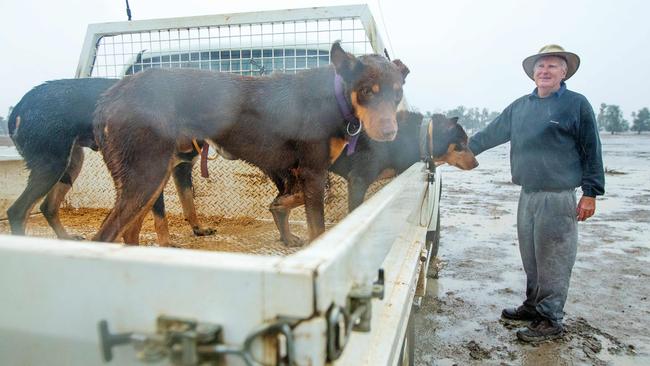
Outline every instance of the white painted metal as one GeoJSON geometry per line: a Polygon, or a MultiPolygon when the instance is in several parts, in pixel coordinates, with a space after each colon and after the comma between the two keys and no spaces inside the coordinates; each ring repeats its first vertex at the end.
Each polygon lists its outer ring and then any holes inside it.
{"type": "Polygon", "coordinates": [[[294,333],[297,365],[322,365],[326,363],[327,358],[326,345],[324,343],[327,329],[326,319],[322,317],[316,317],[309,320],[302,322],[294,328],[294,333]]]}
{"type": "Polygon", "coordinates": [[[421,268],[419,259],[420,253],[424,245],[424,236],[426,228],[417,225],[411,227],[400,235],[395,242],[382,265],[386,272],[385,300],[373,300],[373,313],[370,333],[355,333],[346,347],[341,357],[335,364],[340,365],[396,365],[399,357],[400,349],[407,328],[418,276],[421,268]]]}
{"type": "Polygon", "coordinates": [[[315,286],[318,294],[316,308],[323,313],[333,303],[344,305],[348,294],[352,288],[361,293],[369,293],[379,268],[399,236],[413,227],[419,227],[420,208],[424,198],[425,178],[424,164],[417,163],[401,174],[386,186],[320,238],[313,242],[311,246],[286,259],[286,261],[299,263],[309,260],[320,260],[315,286]]]}
{"type": "MultiPolygon", "coordinates": [[[[258,325],[282,315],[291,315],[303,318],[311,316],[313,309],[312,271],[280,266],[280,258],[145,247],[130,247],[110,244],[67,242],[20,237],[0,236],[0,287],[3,299],[0,303],[0,365],[32,364],[64,364],[85,365],[100,364],[96,322],[106,318],[113,332],[136,331],[146,333],[154,332],[156,316],[163,314],[197,319],[224,325],[224,341],[230,344],[241,344],[249,332],[258,325]],[[279,299],[285,299],[281,309],[277,306],[279,299]]],[[[134,358],[130,347],[116,348],[115,365],[133,364],[134,358]]]]}

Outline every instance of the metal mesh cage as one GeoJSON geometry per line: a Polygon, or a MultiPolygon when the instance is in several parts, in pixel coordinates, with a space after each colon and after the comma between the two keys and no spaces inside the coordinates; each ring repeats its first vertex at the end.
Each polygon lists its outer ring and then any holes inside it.
{"type": "MultiPolygon", "coordinates": [[[[328,64],[331,44],[338,39],[345,50],[356,55],[383,52],[383,44],[376,34],[374,21],[366,5],[291,10],[112,23],[90,25],[77,71],[77,77],[111,77],[118,78],[149,68],[196,68],[247,75],[259,75],[274,72],[292,72],[328,64]]],[[[197,163],[193,175],[196,205],[200,214],[263,219],[272,219],[267,208],[277,193],[275,187],[259,169],[243,162],[219,159],[209,162],[210,179],[201,179],[197,163]]],[[[113,183],[99,154],[86,150],[85,163],[74,189],[66,198],[66,205],[73,207],[111,208],[114,202],[113,183]]],[[[326,198],[326,220],[331,223],[339,220],[347,213],[347,189],[344,179],[330,174],[326,198]]],[[[166,209],[172,213],[181,214],[182,210],[171,181],[166,188],[166,209]]],[[[298,209],[292,216],[292,220],[304,221],[304,209],[298,209]]],[[[370,188],[370,192],[376,191],[380,184],[370,188]]]]}
{"type": "Polygon", "coordinates": [[[291,72],[329,64],[329,50],[334,40],[342,40],[342,47],[349,52],[359,55],[373,52],[360,18],[337,18],[330,19],[225,25],[202,26],[183,28],[171,28],[103,36],[97,43],[95,62],[90,77],[120,77],[150,68],[196,68],[247,75],[259,75],[274,71],[291,72]]]}

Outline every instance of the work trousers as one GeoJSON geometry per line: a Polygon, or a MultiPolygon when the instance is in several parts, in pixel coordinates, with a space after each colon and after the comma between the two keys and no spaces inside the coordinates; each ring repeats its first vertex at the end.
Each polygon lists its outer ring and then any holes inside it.
{"type": "Polygon", "coordinates": [[[576,258],[578,234],[576,212],[576,194],[574,189],[558,191],[530,191],[522,188],[519,200],[517,216],[517,229],[520,253],[527,279],[525,308],[530,311],[535,311],[555,324],[561,324],[564,314],[563,310],[567,296],[572,269],[576,258]]]}

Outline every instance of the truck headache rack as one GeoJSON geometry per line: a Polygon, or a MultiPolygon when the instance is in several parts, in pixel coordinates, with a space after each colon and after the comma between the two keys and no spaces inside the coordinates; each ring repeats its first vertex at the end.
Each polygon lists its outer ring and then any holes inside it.
{"type": "Polygon", "coordinates": [[[250,75],[255,75],[274,71],[291,72],[329,64],[329,48],[334,41],[340,40],[343,48],[356,55],[371,53],[383,54],[384,48],[380,38],[376,34],[374,22],[367,6],[343,6],[323,8],[287,10],[140,21],[97,24],[89,26],[77,71],[76,77],[111,77],[116,78],[152,67],[170,68],[174,67],[206,69],[250,75]]]}

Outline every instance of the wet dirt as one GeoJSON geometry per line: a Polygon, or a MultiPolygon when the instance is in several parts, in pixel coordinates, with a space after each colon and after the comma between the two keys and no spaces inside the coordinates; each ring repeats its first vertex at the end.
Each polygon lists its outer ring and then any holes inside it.
{"type": "Polygon", "coordinates": [[[502,308],[520,305],[524,298],[525,278],[519,255],[515,225],[519,187],[510,183],[508,145],[501,146],[478,155],[480,167],[467,173],[448,167],[443,168],[443,195],[441,203],[442,228],[438,263],[438,279],[428,281],[428,291],[420,308],[414,312],[416,329],[415,365],[650,365],[650,241],[646,233],[650,232],[650,168],[648,162],[650,135],[601,135],[606,170],[606,196],[598,198],[596,216],[579,225],[579,247],[565,310],[565,332],[562,338],[537,344],[518,342],[515,331],[527,323],[500,320],[502,308]]]}
{"type": "MultiPolygon", "coordinates": [[[[204,226],[216,229],[216,234],[207,236],[195,236],[191,229],[182,216],[167,214],[171,244],[179,248],[242,253],[264,255],[285,256],[296,252],[303,247],[288,247],[279,240],[279,234],[274,223],[270,221],[246,217],[229,218],[217,216],[199,218],[204,226]]],[[[104,209],[83,209],[61,208],[60,213],[61,220],[68,233],[90,239],[96,232],[110,210],[104,209]]],[[[26,231],[26,235],[39,237],[56,238],[55,234],[41,214],[35,214],[29,218],[26,231]]],[[[140,236],[140,245],[155,246],[157,240],[152,216],[150,213],[144,222],[140,236]]],[[[290,224],[293,233],[306,240],[308,236],[306,224],[295,222],[290,224]]],[[[2,220],[0,224],[0,234],[9,234],[10,230],[7,220],[2,220]]]]}

